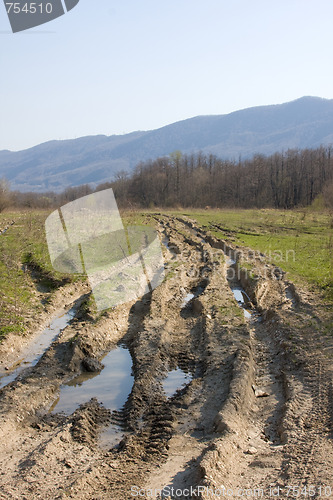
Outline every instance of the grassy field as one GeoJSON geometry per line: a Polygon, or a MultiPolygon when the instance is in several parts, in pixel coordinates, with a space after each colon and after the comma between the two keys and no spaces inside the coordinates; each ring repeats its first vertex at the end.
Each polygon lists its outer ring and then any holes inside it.
{"type": "MultiPolygon", "coordinates": [[[[51,210],[28,210],[26,211],[6,211],[0,214],[0,234],[5,227],[9,226],[8,230],[0,236],[0,342],[8,333],[13,332],[23,335],[29,324],[27,317],[33,313],[44,309],[36,290],[44,290],[43,302],[49,300],[56,289],[66,283],[84,279],[81,275],[61,273],[54,270],[50,260],[45,233],[45,221],[51,210]],[[13,220],[15,224],[10,225],[13,220]]],[[[132,211],[123,215],[123,225],[153,225],[153,221],[141,213],[132,211]]],[[[87,301],[87,310],[94,311],[95,305],[92,297],[87,301]]]]}
{"type": "Polygon", "coordinates": [[[232,241],[241,246],[245,246],[263,253],[273,263],[288,273],[288,278],[296,282],[304,282],[324,292],[327,297],[333,299],[333,230],[331,226],[331,218],[328,213],[312,212],[308,210],[295,210],[285,211],[266,209],[260,210],[217,210],[204,212],[190,211],[180,212],[191,217],[218,237],[232,241]]]}
{"type": "MultiPolygon", "coordinates": [[[[217,210],[168,212],[177,215],[186,215],[194,219],[203,227],[219,237],[264,253],[270,261],[286,271],[290,280],[310,284],[314,289],[322,291],[328,299],[333,300],[333,232],[330,214],[303,210],[283,211],[263,209],[264,210],[217,210]]],[[[0,339],[12,330],[22,334],[26,326],[25,318],[28,311],[41,309],[43,307],[36,295],[37,285],[49,291],[49,295],[62,284],[82,278],[75,275],[58,273],[52,268],[46,243],[44,223],[49,211],[27,211],[25,212],[5,212],[0,215],[0,231],[13,219],[16,223],[9,227],[8,231],[0,236],[0,339]]],[[[154,225],[154,220],[149,216],[150,212],[132,212],[122,213],[123,225],[154,225]]]]}
{"type": "MultiPolygon", "coordinates": [[[[162,213],[179,216],[187,216],[197,221],[199,225],[221,239],[230,241],[237,245],[250,248],[264,254],[272,264],[279,266],[288,273],[288,279],[297,283],[304,283],[316,290],[324,293],[327,299],[333,300],[333,231],[332,216],[327,212],[314,211],[310,209],[292,210],[259,209],[243,210],[192,210],[168,211],[161,209],[162,213]]],[[[152,224],[153,220],[148,217],[150,212],[138,213],[124,213],[123,219],[126,225],[135,224],[152,224]]]]}
{"type": "Polygon", "coordinates": [[[24,333],[26,326],[26,313],[32,310],[39,311],[43,306],[36,297],[36,291],[37,285],[50,293],[65,282],[73,280],[73,276],[57,273],[52,267],[47,248],[44,225],[48,212],[44,211],[33,211],[19,212],[7,212],[0,214],[0,230],[4,229],[10,221],[15,221],[4,234],[0,235],[0,339],[10,332],[24,333]]]}

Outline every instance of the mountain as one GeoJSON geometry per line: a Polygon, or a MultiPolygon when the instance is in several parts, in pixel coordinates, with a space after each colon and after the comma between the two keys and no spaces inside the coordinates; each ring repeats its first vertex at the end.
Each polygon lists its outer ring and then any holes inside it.
{"type": "Polygon", "coordinates": [[[50,141],[28,149],[16,152],[0,151],[0,177],[5,176],[10,182],[12,189],[41,192],[49,190],[60,191],[66,187],[89,183],[93,185],[111,180],[114,174],[122,170],[131,170],[141,161],[167,155],[176,150],[180,150],[184,153],[198,152],[211,153],[222,158],[248,157],[256,153],[269,154],[291,148],[309,148],[333,143],[333,99],[324,99],[316,97],[303,97],[294,101],[282,104],[249,108],[224,115],[200,116],[177,122],[155,130],[134,132],[129,134],[108,136],[100,135],[62,141],[50,141]]]}

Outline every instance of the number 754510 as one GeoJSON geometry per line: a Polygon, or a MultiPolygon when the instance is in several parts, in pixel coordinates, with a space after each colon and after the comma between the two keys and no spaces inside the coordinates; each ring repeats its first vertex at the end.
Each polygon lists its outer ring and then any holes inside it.
{"type": "Polygon", "coordinates": [[[18,2],[7,2],[6,5],[7,13],[13,12],[14,14],[27,13],[33,14],[38,13],[45,13],[49,14],[52,13],[52,4],[50,3],[45,4],[41,3],[32,2],[30,3],[28,2],[22,5],[18,2]]]}

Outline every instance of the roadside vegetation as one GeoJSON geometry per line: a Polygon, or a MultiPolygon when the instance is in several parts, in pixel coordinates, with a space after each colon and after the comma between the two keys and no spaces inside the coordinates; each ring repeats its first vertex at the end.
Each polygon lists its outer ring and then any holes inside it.
{"type": "MultiPolygon", "coordinates": [[[[265,254],[268,260],[288,273],[289,280],[312,287],[314,291],[320,291],[327,300],[333,300],[333,232],[330,212],[326,210],[317,210],[307,208],[299,210],[254,209],[250,210],[232,209],[170,211],[173,215],[187,216],[195,220],[205,229],[220,238],[265,254]]],[[[50,210],[30,210],[26,211],[6,211],[0,214],[0,230],[10,225],[8,230],[0,236],[0,339],[10,332],[21,334],[29,327],[29,318],[36,312],[42,309],[55,290],[66,283],[82,278],[81,276],[59,273],[54,270],[50,261],[46,242],[44,224],[50,210]],[[39,291],[43,291],[44,305],[40,300],[39,291]]],[[[154,225],[153,211],[131,211],[122,212],[124,226],[137,225],[154,225]]]]}
{"type": "Polygon", "coordinates": [[[77,277],[69,275],[62,275],[54,270],[51,264],[47,247],[44,226],[45,220],[49,211],[30,211],[6,211],[0,214],[0,232],[8,228],[0,237],[0,341],[8,332],[24,333],[35,313],[42,309],[43,305],[38,297],[39,290],[44,292],[44,302],[49,300],[53,291],[62,285],[77,277]]]}
{"type": "Polygon", "coordinates": [[[268,209],[260,210],[220,210],[200,212],[194,211],[187,211],[181,212],[193,218],[216,236],[233,242],[264,254],[269,261],[287,272],[290,280],[300,283],[306,283],[323,292],[327,298],[333,299],[333,230],[331,226],[331,217],[328,211],[324,212],[314,211],[309,209],[284,211],[268,209]]]}
{"type": "MultiPolygon", "coordinates": [[[[289,280],[307,287],[321,293],[324,299],[333,300],[333,229],[331,212],[323,207],[322,200],[320,205],[290,210],[262,209],[237,209],[165,210],[161,209],[162,213],[167,213],[180,217],[184,216],[196,220],[201,227],[219,238],[254,251],[258,254],[263,254],[266,260],[285,271],[289,280]]],[[[151,215],[155,211],[137,212],[124,212],[123,219],[126,225],[136,225],[153,224],[154,220],[151,215]]]]}
{"type": "MultiPolygon", "coordinates": [[[[54,270],[50,260],[45,233],[45,221],[50,213],[49,209],[7,210],[0,213],[0,343],[10,331],[22,335],[31,325],[35,314],[42,311],[56,290],[67,283],[78,281],[86,279],[82,275],[61,273],[54,270]]],[[[125,226],[134,225],[142,226],[148,224],[153,225],[154,221],[144,213],[135,211],[123,213],[123,222],[125,226]]],[[[88,297],[82,308],[83,313],[87,312],[87,317],[97,318],[102,315],[97,314],[93,297],[88,297]]]]}

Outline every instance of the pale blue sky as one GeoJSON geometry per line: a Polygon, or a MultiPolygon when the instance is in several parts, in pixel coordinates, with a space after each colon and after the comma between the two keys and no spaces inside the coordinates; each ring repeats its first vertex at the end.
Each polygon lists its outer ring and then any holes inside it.
{"type": "Polygon", "coordinates": [[[148,130],[197,115],[222,114],[252,106],[285,102],[306,95],[333,98],[333,68],[332,59],[333,37],[333,0],[203,0],[81,0],[71,12],[52,22],[24,33],[12,34],[3,3],[0,4],[0,46],[1,88],[0,149],[23,149],[51,139],[64,139],[97,134],[120,134],[138,130],[148,130]]]}

